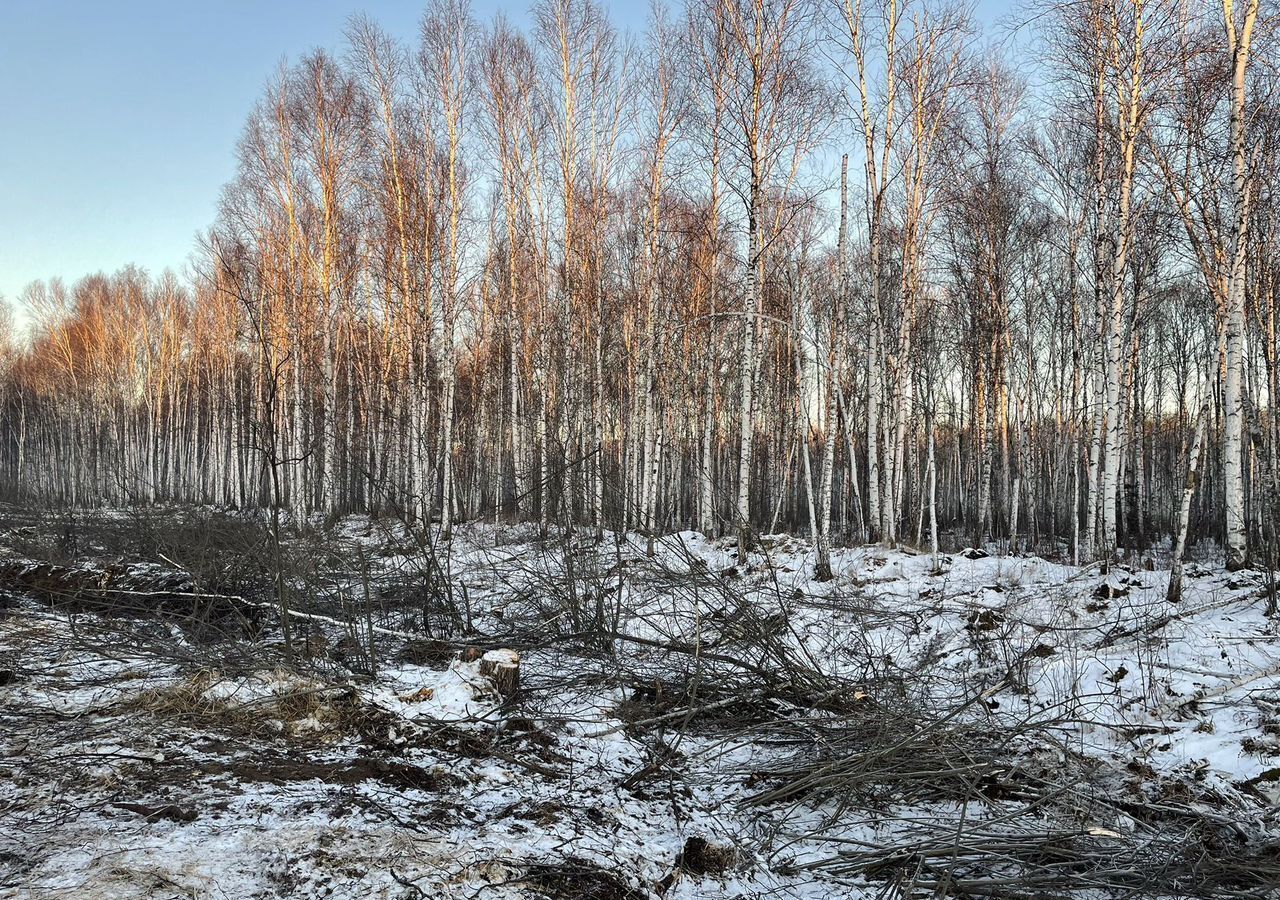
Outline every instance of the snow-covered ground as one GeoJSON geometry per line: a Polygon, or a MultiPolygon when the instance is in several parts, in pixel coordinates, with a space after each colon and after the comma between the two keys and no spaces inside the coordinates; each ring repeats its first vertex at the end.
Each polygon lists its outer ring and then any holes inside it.
{"type": "Polygon", "coordinates": [[[306,659],[290,671],[281,665],[279,631],[271,623],[233,645],[199,639],[172,619],[51,608],[17,589],[0,616],[0,897],[799,898],[906,896],[1269,896],[1280,858],[1280,632],[1265,616],[1262,576],[1192,565],[1181,604],[1166,603],[1167,572],[1069,567],[1034,557],[918,554],[875,547],[836,551],[834,581],[813,582],[813,551],[803,539],[771,535],[747,566],[738,566],[729,547],[690,532],[666,537],[651,560],[640,537],[561,535],[545,542],[525,528],[469,525],[434,547],[437,605],[444,585],[463,621],[447,633],[423,634],[428,600],[396,596],[367,618],[350,599],[420,568],[423,551],[360,518],[341,523],[339,543],[373,565],[369,580],[337,578],[292,620],[306,659]],[[519,651],[520,690],[501,697],[468,647],[519,651]],[[376,675],[359,674],[350,657],[373,640],[376,675]]]}

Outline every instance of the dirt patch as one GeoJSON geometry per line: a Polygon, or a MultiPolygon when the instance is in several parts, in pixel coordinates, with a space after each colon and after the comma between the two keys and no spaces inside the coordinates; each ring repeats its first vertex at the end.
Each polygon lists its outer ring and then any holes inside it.
{"type": "Polygon", "coordinates": [[[150,806],[141,803],[127,802],[117,802],[112,805],[119,809],[139,815],[149,822],[154,822],[164,820],[182,823],[189,823],[195,821],[198,817],[198,813],[194,808],[181,806],[177,804],[169,804],[150,806]]]}
{"type": "Polygon", "coordinates": [[[715,844],[702,837],[695,836],[687,839],[676,861],[676,868],[694,875],[721,875],[731,867],[735,860],[736,854],[732,847],[715,844]]]}
{"type": "Polygon", "coordinates": [[[375,781],[398,789],[440,792],[462,786],[463,780],[457,776],[439,769],[429,769],[397,761],[366,757],[340,761],[318,761],[289,755],[230,761],[218,760],[197,763],[198,770],[208,776],[230,776],[246,783],[270,784],[279,786],[302,781],[317,780],[328,784],[353,785],[368,781],[375,781]]]}
{"type": "Polygon", "coordinates": [[[557,900],[646,900],[648,894],[630,886],[617,875],[584,860],[570,858],[561,863],[532,865],[526,872],[523,883],[536,892],[535,896],[557,900]]]}

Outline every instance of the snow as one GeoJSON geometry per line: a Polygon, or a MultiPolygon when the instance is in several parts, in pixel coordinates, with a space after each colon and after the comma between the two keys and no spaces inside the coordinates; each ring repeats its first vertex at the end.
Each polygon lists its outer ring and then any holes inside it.
{"type": "MultiPolygon", "coordinates": [[[[520,663],[523,689],[513,705],[499,697],[475,660],[418,664],[390,651],[412,623],[385,619],[377,677],[365,680],[333,663],[294,673],[271,664],[255,671],[195,669],[179,655],[94,645],[119,625],[90,615],[74,622],[25,602],[0,617],[0,667],[21,672],[0,698],[0,897],[556,897],[562,869],[615,879],[637,898],[880,897],[886,883],[832,868],[833,854],[881,853],[922,836],[952,835],[961,822],[995,832],[1043,827],[1045,822],[1005,821],[1012,801],[904,797],[889,789],[877,807],[802,798],[759,806],[747,798],[817,746],[812,738],[840,719],[784,706],[762,710],[759,725],[717,725],[716,703],[738,717],[734,693],[709,699],[703,718],[685,725],[687,700],[645,708],[636,683],[684,676],[660,643],[696,646],[693,673],[710,687],[732,667],[715,657],[759,656],[741,623],[770,629],[770,646],[840,681],[843,702],[879,704],[890,684],[995,735],[1044,720],[1040,746],[991,749],[1094,773],[1137,803],[1181,805],[1275,838],[1280,765],[1280,634],[1264,614],[1258,579],[1190,566],[1181,604],[1166,603],[1167,572],[1101,572],[1033,557],[932,555],[875,547],[839,549],[832,553],[833,582],[812,581],[815,554],[804,539],[769,535],[744,567],[728,545],[688,531],[666,537],[651,561],[638,534],[573,544],[582,590],[606,591],[619,632],[638,640],[604,649],[574,644],[575,626],[554,593],[564,578],[564,550],[540,545],[528,528],[460,527],[448,549],[451,577],[466,585],[478,632],[512,637],[511,647],[487,642],[483,660],[520,663]],[[676,870],[674,864],[691,836],[734,852],[719,871],[676,870]],[[364,738],[345,724],[351,708],[375,719],[364,738]]],[[[1133,805],[1098,804],[1071,826],[1101,846],[1141,831],[1133,805]]],[[[368,550],[387,540],[368,520],[346,520],[338,534],[368,550]]],[[[378,556],[387,573],[412,563],[411,554],[378,556]]]]}

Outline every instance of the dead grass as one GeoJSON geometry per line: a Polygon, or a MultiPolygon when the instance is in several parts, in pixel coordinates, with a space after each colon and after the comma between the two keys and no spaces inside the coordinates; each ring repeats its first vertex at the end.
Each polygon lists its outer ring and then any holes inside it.
{"type": "Polygon", "coordinates": [[[281,670],[271,670],[244,678],[228,678],[213,670],[201,669],[171,685],[146,690],[123,702],[124,709],[139,711],[185,724],[225,730],[240,736],[260,738],[282,736],[312,744],[330,743],[359,732],[358,715],[346,689],[302,680],[281,670]]]}

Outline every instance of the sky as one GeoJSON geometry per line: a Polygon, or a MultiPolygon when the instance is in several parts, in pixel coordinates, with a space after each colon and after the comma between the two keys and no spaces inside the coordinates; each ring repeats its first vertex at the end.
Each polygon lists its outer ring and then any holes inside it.
{"type": "MultiPolygon", "coordinates": [[[[213,223],[221,187],[234,176],[234,148],[248,113],[282,60],[294,60],[315,47],[338,48],[348,16],[363,10],[401,39],[412,40],[423,4],[409,0],[0,0],[0,289],[0,297],[14,302],[31,280],[60,276],[70,282],[84,275],[135,263],[156,274],[168,266],[181,271],[192,252],[198,233],[213,223]]],[[[647,5],[643,0],[604,0],[618,28],[641,30],[647,5]]],[[[477,17],[485,21],[500,7],[517,23],[526,21],[527,0],[472,0],[477,17]]],[[[989,19],[1005,0],[983,0],[979,12],[989,19]]]]}
{"type": "MultiPolygon", "coordinates": [[[[282,59],[294,60],[315,47],[339,48],[348,16],[365,11],[389,31],[407,40],[414,35],[423,4],[405,0],[0,0],[0,257],[0,296],[14,302],[29,281],[60,275],[69,281],[96,271],[111,271],[132,261],[157,274],[167,266],[180,270],[192,252],[197,234],[213,222],[221,186],[234,176],[234,147],[249,112],[282,59]]],[[[475,0],[476,16],[487,19],[502,0],[475,0]]],[[[523,20],[524,1],[510,5],[512,19],[523,20]]]]}

